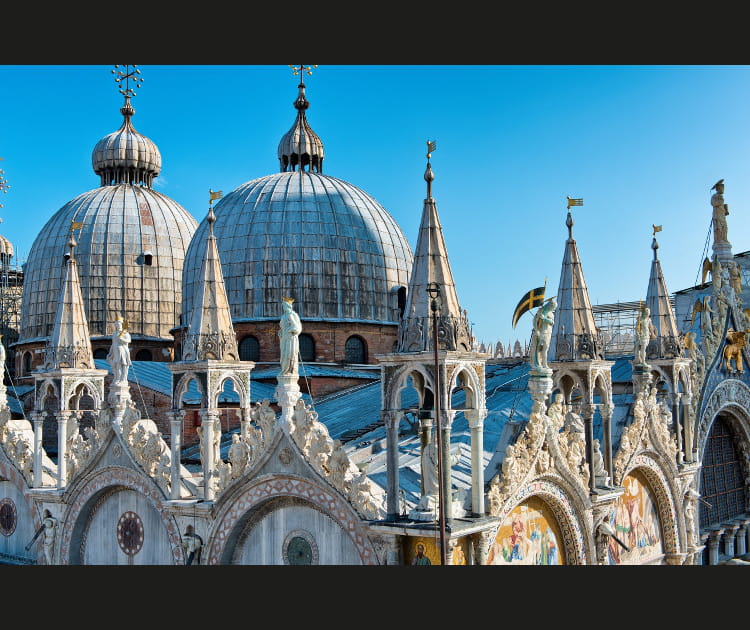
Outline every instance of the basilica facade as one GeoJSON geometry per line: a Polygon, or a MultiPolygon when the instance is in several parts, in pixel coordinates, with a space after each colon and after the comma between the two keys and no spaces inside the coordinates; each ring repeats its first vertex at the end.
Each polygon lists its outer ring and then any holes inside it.
{"type": "Polygon", "coordinates": [[[158,147],[134,128],[130,92],[123,90],[122,127],[96,143],[91,161],[101,185],[65,204],[40,231],[26,264],[13,381],[0,387],[0,563],[77,565],[315,564],[320,565],[596,565],[745,563],[748,557],[750,458],[750,378],[747,369],[744,255],[731,252],[723,181],[717,182],[706,205],[713,214],[713,248],[701,284],[671,294],[661,269],[657,232],[643,248],[652,261],[634,331],[634,346],[616,355],[608,354],[590,302],[571,201],[561,234],[560,278],[555,295],[533,304],[534,326],[529,351],[502,358],[479,350],[453,276],[438,209],[429,143],[424,178],[426,189],[415,250],[385,208],[357,186],[323,173],[324,147],[307,118],[306,85],[299,80],[293,125],[278,144],[279,171],[244,183],[225,196],[211,195],[201,221],[150,186],[162,167],[158,147]],[[143,403],[143,390],[162,396],[162,405],[143,403]],[[327,378],[324,394],[309,384],[327,378]]]}

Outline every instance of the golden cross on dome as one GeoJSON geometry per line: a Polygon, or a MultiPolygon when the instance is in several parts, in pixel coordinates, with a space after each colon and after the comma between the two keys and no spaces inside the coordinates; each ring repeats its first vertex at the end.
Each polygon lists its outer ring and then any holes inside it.
{"type": "MultiPolygon", "coordinates": [[[[310,75],[312,74],[312,69],[318,67],[318,65],[307,66],[301,65],[295,66],[297,65],[289,65],[290,68],[292,68],[293,74],[295,76],[307,74],[310,75]]],[[[303,77],[300,78],[303,80],[303,77]]]]}
{"type": "MultiPolygon", "coordinates": [[[[7,193],[10,188],[4,175],[4,170],[0,168],[0,190],[3,193],[7,193]]],[[[4,206],[0,202],[0,208],[4,206]]],[[[0,160],[3,160],[5,158],[0,157],[0,160]]]]}
{"type": "Polygon", "coordinates": [[[125,65],[121,67],[125,69],[120,71],[121,65],[115,65],[111,72],[115,75],[115,80],[119,87],[119,92],[127,98],[135,96],[135,89],[140,88],[143,81],[142,77],[140,76],[141,72],[136,65],[125,65]],[[125,87],[123,90],[122,83],[123,79],[125,83],[125,87]],[[133,87],[129,86],[132,79],[133,87]]]}

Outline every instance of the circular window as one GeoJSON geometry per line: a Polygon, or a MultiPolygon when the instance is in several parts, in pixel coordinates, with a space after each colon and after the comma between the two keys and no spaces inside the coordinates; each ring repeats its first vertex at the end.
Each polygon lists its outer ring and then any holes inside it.
{"type": "Polygon", "coordinates": [[[130,556],[136,555],[142,548],[144,537],[144,532],[142,520],[136,513],[128,511],[122,514],[118,522],[117,531],[118,544],[124,553],[130,556]]]}
{"type": "Polygon", "coordinates": [[[12,499],[8,498],[0,499],[0,533],[6,536],[12,535],[15,530],[17,522],[17,516],[16,507],[12,499]]]}
{"type": "Polygon", "coordinates": [[[318,548],[314,538],[310,533],[304,530],[296,530],[289,533],[284,541],[282,551],[284,563],[290,565],[314,565],[318,564],[318,548]]]}

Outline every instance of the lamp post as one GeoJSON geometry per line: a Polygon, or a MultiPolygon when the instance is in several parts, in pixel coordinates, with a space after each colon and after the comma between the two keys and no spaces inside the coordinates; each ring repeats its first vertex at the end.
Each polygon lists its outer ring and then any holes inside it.
{"type": "Polygon", "coordinates": [[[443,452],[440,401],[440,373],[439,368],[438,345],[437,312],[438,308],[437,301],[441,294],[440,285],[436,282],[430,282],[427,286],[427,292],[431,300],[434,364],[434,410],[436,422],[436,437],[438,460],[438,518],[440,537],[440,551],[441,565],[445,565],[447,560],[446,539],[446,525],[444,503],[443,452]]]}

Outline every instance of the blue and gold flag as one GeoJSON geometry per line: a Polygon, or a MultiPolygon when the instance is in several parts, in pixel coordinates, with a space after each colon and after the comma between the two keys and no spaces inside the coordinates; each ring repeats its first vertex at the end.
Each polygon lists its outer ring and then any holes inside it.
{"type": "Polygon", "coordinates": [[[531,309],[543,305],[546,287],[542,286],[531,290],[524,295],[519,302],[514,312],[512,323],[514,329],[517,322],[523,314],[531,309]]]}

